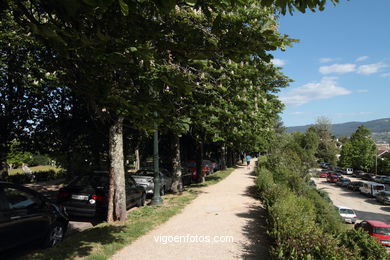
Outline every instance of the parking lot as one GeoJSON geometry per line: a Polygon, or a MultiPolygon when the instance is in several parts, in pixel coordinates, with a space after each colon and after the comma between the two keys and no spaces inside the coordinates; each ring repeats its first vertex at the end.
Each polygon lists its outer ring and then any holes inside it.
{"type": "MultiPolygon", "coordinates": [[[[382,221],[386,223],[390,223],[390,205],[385,205],[378,202],[375,198],[371,198],[364,195],[359,192],[340,187],[333,183],[328,183],[325,178],[318,178],[312,177],[316,184],[318,189],[323,189],[328,192],[330,198],[333,202],[334,205],[345,206],[354,209],[358,217],[358,222],[366,219],[382,221]]],[[[343,176],[348,178],[352,181],[365,181],[358,178],[347,176],[343,176]]]]}

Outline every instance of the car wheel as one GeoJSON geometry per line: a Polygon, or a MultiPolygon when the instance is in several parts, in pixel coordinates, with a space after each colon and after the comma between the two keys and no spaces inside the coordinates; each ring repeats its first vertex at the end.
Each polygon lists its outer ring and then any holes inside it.
{"type": "Polygon", "coordinates": [[[140,198],[137,204],[137,207],[141,207],[145,205],[146,195],[147,194],[143,193],[140,198]]]}
{"type": "Polygon", "coordinates": [[[64,237],[65,230],[63,224],[59,222],[55,222],[50,229],[50,230],[44,242],[44,247],[52,247],[62,241],[64,237]]]}

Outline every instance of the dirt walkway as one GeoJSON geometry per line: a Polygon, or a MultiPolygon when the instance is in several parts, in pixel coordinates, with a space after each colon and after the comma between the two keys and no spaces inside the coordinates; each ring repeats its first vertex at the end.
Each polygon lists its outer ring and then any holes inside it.
{"type": "Polygon", "coordinates": [[[203,188],[199,196],[179,214],[117,253],[112,259],[185,259],[268,259],[267,240],[265,233],[265,223],[264,210],[259,201],[252,197],[255,177],[253,171],[254,160],[250,169],[240,167],[224,180],[215,185],[203,188]]]}

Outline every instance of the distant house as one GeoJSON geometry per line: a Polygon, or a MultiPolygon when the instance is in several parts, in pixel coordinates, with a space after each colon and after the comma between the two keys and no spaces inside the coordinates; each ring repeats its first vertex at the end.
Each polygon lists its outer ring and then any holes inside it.
{"type": "Polygon", "coordinates": [[[385,142],[378,142],[380,143],[376,143],[377,151],[377,157],[380,158],[384,155],[390,152],[390,144],[385,142]]]}
{"type": "Polygon", "coordinates": [[[378,158],[382,158],[384,155],[390,152],[389,150],[378,150],[377,152],[377,156],[378,158]]]}

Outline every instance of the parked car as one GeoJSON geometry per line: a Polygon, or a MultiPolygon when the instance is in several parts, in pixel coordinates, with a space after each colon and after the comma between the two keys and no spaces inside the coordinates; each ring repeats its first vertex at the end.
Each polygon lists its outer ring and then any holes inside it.
{"type": "Polygon", "coordinates": [[[354,177],[361,178],[365,175],[368,174],[361,170],[357,170],[353,172],[352,176],[354,177]]]}
{"type": "Polygon", "coordinates": [[[390,177],[386,176],[388,177],[382,178],[381,183],[386,184],[390,184],[390,177]]]}
{"type": "Polygon", "coordinates": [[[343,206],[336,206],[336,208],[339,214],[345,222],[353,224],[355,224],[357,219],[357,216],[353,209],[343,206]]]}
{"type": "Polygon", "coordinates": [[[372,173],[368,173],[364,174],[361,178],[368,181],[375,181],[374,176],[376,176],[372,173]]]}
{"type": "Polygon", "coordinates": [[[390,184],[390,180],[389,176],[381,175],[376,175],[378,176],[374,176],[373,179],[376,182],[384,184],[390,184]]]}
{"type": "Polygon", "coordinates": [[[194,160],[190,160],[186,162],[182,165],[185,165],[185,167],[189,173],[190,171],[192,175],[192,181],[194,182],[198,181],[199,177],[197,170],[197,166],[195,161],[194,160]]]}
{"type": "Polygon", "coordinates": [[[361,188],[360,186],[360,192],[368,196],[373,197],[374,197],[379,193],[383,191],[385,191],[385,185],[383,184],[378,183],[374,182],[367,182],[363,184],[361,188]]]}
{"type": "Polygon", "coordinates": [[[320,162],[320,167],[324,169],[329,169],[330,166],[332,166],[328,163],[322,162],[321,164],[320,162]]]}
{"type": "Polygon", "coordinates": [[[344,172],[344,174],[349,175],[353,175],[353,169],[351,168],[346,168],[344,172]]]}
{"type": "Polygon", "coordinates": [[[327,172],[320,172],[320,173],[319,177],[322,178],[327,178],[328,174],[327,172]]]}
{"type": "Polygon", "coordinates": [[[190,171],[187,167],[183,166],[182,166],[181,170],[182,176],[182,180],[183,186],[187,186],[192,184],[192,171],[190,171]]]}
{"type": "Polygon", "coordinates": [[[384,204],[390,204],[390,192],[386,191],[382,191],[384,192],[380,192],[375,196],[377,201],[378,201],[384,204]]]}
{"type": "Polygon", "coordinates": [[[18,185],[4,182],[0,182],[0,253],[10,249],[15,248],[38,241],[45,247],[50,247],[62,241],[68,226],[68,218],[63,208],[52,202],[39,193],[25,187],[18,185]]]}
{"type": "Polygon", "coordinates": [[[351,184],[351,180],[347,178],[341,177],[337,180],[336,185],[343,187],[347,187],[350,182],[351,184]]]}
{"type": "Polygon", "coordinates": [[[360,187],[362,187],[364,183],[365,182],[359,181],[352,181],[352,182],[348,184],[347,188],[353,191],[359,191],[360,189],[360,187]]]}
{"type": "Polygon", "coordinates": [[[355,229],[359,229],[360,228],[366,231],[370,234],[370,236],[374,237],[383,245],[389,246],[390,244],[390,226],[384,222],[371,220],[365,220],[355,225],[355,229]]]}
{"type": "Polygon", "coordinates": [[[336,183],[341,176],[340,175],[335,173],[330,173],[332,174],[328,174],[327,181],[331,183],[336,183]]]}
{"type": "MultiPolygon", "coordinates": [[[[109,181],[108,172],[95,172],[79,176],[73,180],[70,184],[65,187],[60,189],[58,193],[58,202],[66,208],[66,210],[70,217],[82,217],[104,219],[107,215],[108,203],[109,181]]],[[[144,188],[136,183],[134,179],[127,173],[125,177],[126,203],[126,207],[129,208],[133,206],[144,206],[146,194],[144,188]]]]}
{"type": "Polygon", "coordinates": [[[214,171],[214,163],[213,165],[212,161],[208,160],[202,160],[202,170],[205,174],[206,175],[212,174],[214,171]]]}
{"type": "Polygon", "coordinates": [[[315,187],[317,186],[314,180],[312,179],[309,180],[309,185],[315,187]]]}
{"type": "MultiPolygon", "coordinates": [[[[145,188],[146,194],[153,194],[154,192],[154,171],[150,169],[141,169],[131,175],[134,179],[138,185],[140,185],[145,188]]],[[[164,195],[166,192],[171,190],[172,183],[172,179],[171,175],[167,170],[163,169],[161,169],[159,174],[160,178],[160,195],[164,195]]]]}

